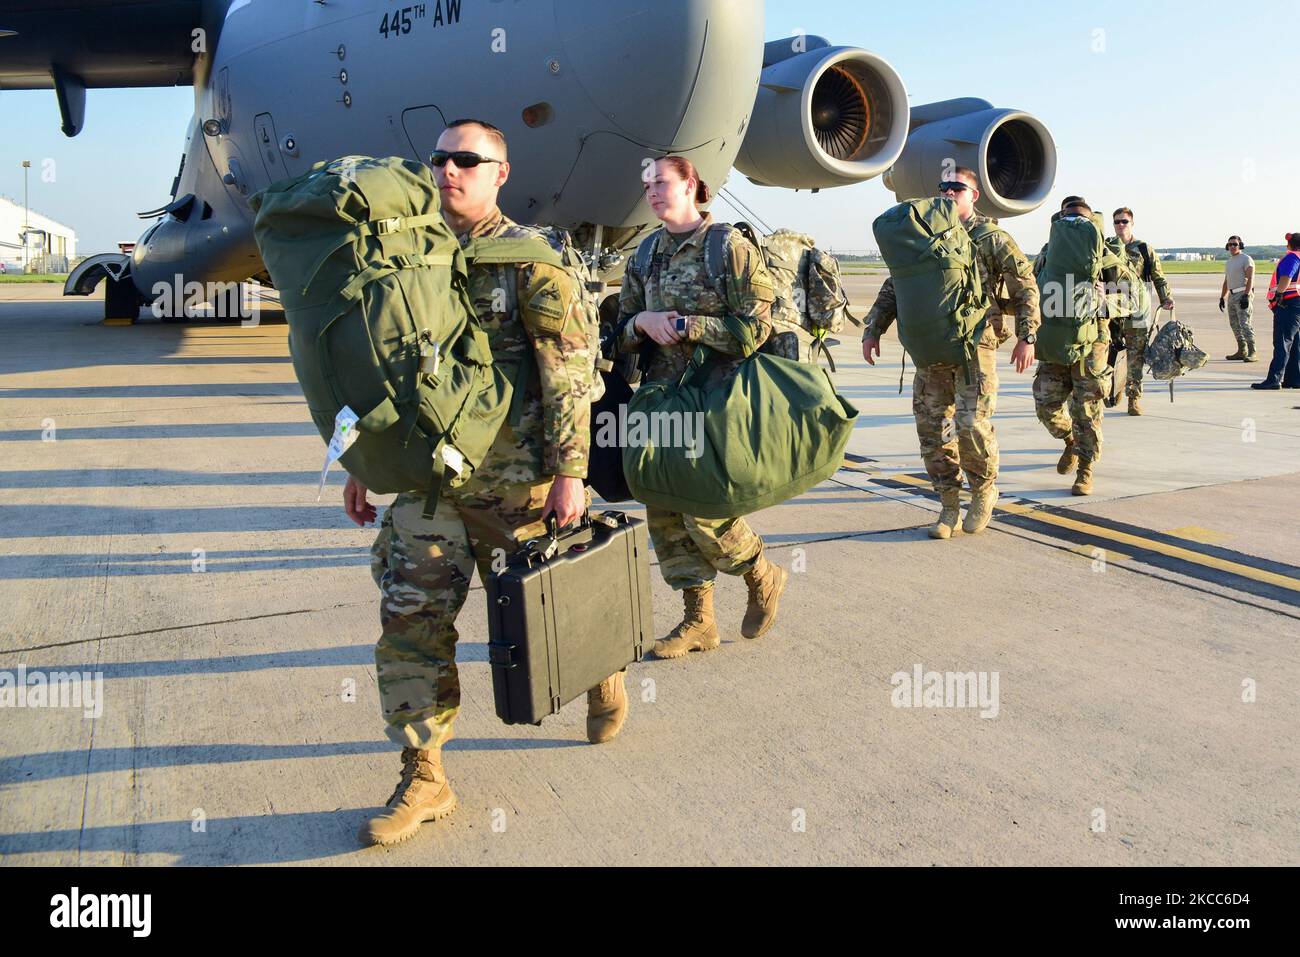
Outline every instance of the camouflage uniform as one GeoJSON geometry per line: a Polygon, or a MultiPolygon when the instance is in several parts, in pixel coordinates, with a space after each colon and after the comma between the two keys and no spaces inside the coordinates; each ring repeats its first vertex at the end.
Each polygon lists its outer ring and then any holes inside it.
{"type": "MultiPolygon", "coordinates": [[[[703,344],[737,358],[715,362],[707,381],[716,385],[733,375],[740,361],[741,347],[718,317],[729,314],[749,323],[757,346],[766,340],[772,329],[773,285],[760,251],[736,231],[727,241],[728,276],[721,291],[708,278],[705,261],[705,237],[714,217],[706,215],[702,224],[679,244],[662,228],[657,235],[648,276],[638,275],[631,260],[621,289],[619,350],[642,353],[649,343],[653,354],[642,359],[644,382],[680,379],[697,347],[703,344]],[[642,311],[675,311],[687,319],[686,339],[672,346],[661,346],[633,328],[632,319],[642,311]]],[[[711,585],[718,572],[739,576],[751,571],[762,549],[762,541],[743,518],[708,520],[647,506],[647,526],[666,582],[677,591],[711,585]]]]}
{"type": "MultiPolygon", "coordinates": [[[[1096,462],[1100,457],[1102,446],[1103,397],[1109,392],[1113,370],[1109,364],[1110,334],[1108,321],[1104,318],[1098,321],[1100,339],[1094,344],[1091,356],[1084,362],[1070,367],[1041,361],[1036,372],[1032,390],[1038,419],[1056,439],[1063,441],[1071,440],[1081,462],[1096,462]]],[[[1038,274],[1046,263],[1046,244],[1034,262],[1034,274],[1038,274]]],[[[1117,282],[1112,270],[1105,270],[1102,282],[1117,282]]]]}
{"type": "MultiPolygon", "coordinates": [[[[387,510],[372,550],[372,573],[380,589],[382,633],[375,652],[381,706],[389,737],[409,748],[437,749],[450,738],[460,699],[455,653],[458,635],[454,621],[469,591],[474,565],[485,581],[495,559],[511,553],[523,542],[546,535],[541,513],[554,475],[585,477],[589,442],[592,356],[578,291],[566,271],[544,264],[470,266],[469,291],[495,358],[502,360],[531,349],[536,359],[517,426],[504,425],[481,466],[463,486],[444,490],[431,519],[422,516],[425,493],[401,493],[387,510]]],[[[518,237],[534,234],[495,211],[459,238],[463,246],[475,237],[518,237]]]]}
{"type": "Polygon", "coordinates": [[[1127,354],[1127,376],[1126,395],[1130,398],[1140,398],[1143,391],[1145,356],[1151,333],[1151,319],[1158,305],[1172,298],[1169,286],[1161,268],[1158,254],[1144,242],[1135,239],[1125,245],[1126,253],[1143,283],[1154,283],[1157,300],[1152,306],[1152,316],[1145,317],[1141,323],[1126,322],[1124,328],[1124,338],[1127,354]]]}
{"type": "MultiPolygon", "coordinates": [[[[992,417],[995,412],[999,381],[996,367],[998,346],[1012,336],[1011,320],[1014,316],[1014,334],[1021,339],[1035,333],[1040,323],[1038,290],[1028,261],[1010,234],[999,228],[985,231],[976,242],[976,259],[982,283],[993,301],[977,351],[978,369],[970,369],[973,383],[967,384],[963,367],[952,363],[939,363],[916,369],[913,385],[913,408],[923,461],[936,492],[961,488],[963,471],[973,493],[985,490],[997,480],[999,453],[992,417]]],[[[868,316],[863,338],[879,339],[897,318],[897,304],[892,279],[886,279],[868,316]]],[[[964,224],[969,232],[994,220],[976,215],[964,224]]]]}

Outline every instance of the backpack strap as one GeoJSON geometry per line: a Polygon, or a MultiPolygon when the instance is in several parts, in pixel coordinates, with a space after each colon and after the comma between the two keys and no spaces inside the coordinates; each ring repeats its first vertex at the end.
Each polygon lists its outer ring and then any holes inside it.
{"type": "Polygon", "coordinates": [[[306,295],[311,283],[328,258],[341,248],[369,236],[385,236],[400,232],[417,230],[432,225],[441,225],[445,222],[440,212],[407,217],[392,217],[360,223],[337,238],[336,242],[321,254],[308,272],[308,277],[303,285],[303,295],[306,295]]]}
{"type": "Polygon", "coordinates": [[[743,231],[727,223],[714,223],[709,227],[705,239],[705,271],[716,292],[724,302],[726,297],[726,281],[728,277],[728,258],[726,252],[728,238],[734,231],[744,235],[743,231]]]}
{"type": "MultiPolygon", "coordinates": [[[[463,249],[468,265],[501,265],[514,266],[522,264],[539,263],[559,268],[565,268],[561,255],[541,234],[528,236],[478,237],[471,239],[463,249]]],[[[531,349],[523,351],[516,363],[496,363],[504,367],[513,366],[511,377],[512,393],[506,421],[512,428],[518,425],[522,415],[527,385],[536,366],[536,359],[531,349]]],[[[511,282],[509,292],[509,313],[516,316],[519,311],[517,290],[511,282]]]]}
{"type": "Polygon", "coordinates": [[[989,236],[1001,232],[1005,232],[999,224],[992,221],[977,224],[970,232],[970,236],[973,242],[977,243],[982,241],[989,236]]]}
{"type": "Polygon", "coordinates": [[[369,265],[353,277],[335,296],[342,301],[349,303],[360,295],[365,286],[389,274],[406,269],[437,266],[453,266],[456,258],[452,252],[438,254],[410,255],[401,255],[369,265]]]}
{"type": "Polygon", "coordinates": [[[541,236],[527,237],[478,237],[470,240],[464,248],[466,259],[471,263],[495,265],[514,265],[528,263],[541,263],[560,268],[565,267],[561,255],[541,236]]]}
{"type": "Polygon", "coordinates": [[[649,277],[652,267],[654,254],[658,239],[661,230],[656,229],[643,239],[639,245],[633,257],[632,263],[638,276],[644,281],[649,277]]]}

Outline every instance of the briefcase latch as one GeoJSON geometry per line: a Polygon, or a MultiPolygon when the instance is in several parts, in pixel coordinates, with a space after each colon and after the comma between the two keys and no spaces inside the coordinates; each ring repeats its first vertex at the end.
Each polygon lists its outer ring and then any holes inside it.
{"type": "Polygon", "coordinates": [[[516,666],[513,653],[516,647],[515,645],[495,644],[489,643],[488,654],[490,664],[508,668],[512,668],[516,666]]]}

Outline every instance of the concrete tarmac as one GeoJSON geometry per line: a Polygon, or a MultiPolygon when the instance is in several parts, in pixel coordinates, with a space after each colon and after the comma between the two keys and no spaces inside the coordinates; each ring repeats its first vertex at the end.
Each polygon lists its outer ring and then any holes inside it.
{"type": "MultiPolygon", "coordinates": [[[[216,324],[102,326],[100,302],[60,299],[57,287],[0,287],[0,673],[78,671],[103,675],[99,708],[0,706],[0,859],[6,864],[794,864],[1297,865],[1300,590],[1295,511],[1300,485],[1300,392],[1252,392],[1266,365],[1222,362],[1232,339],[1216,306],[1219,277],[1173,276],[1179,314],[1214,360],[1175,386],[1148,383],[1144,418],[1108,414],[1094,497],[1079,500],[1053,468],[1060,449],[1035,419],[1028,375],[1015,374],[1004,346],[997,427],[1002,449],[1001,507],[986,534],[934,543],[925,534],[938,507],[922,472],[910,408],[910,373],[900,396],[897,337],[888,336],[881,366],[862,362],[856,329],[842,335],[836,384],[863,412],[843,471],[805,496],[752,517],[778,561],[794,570],[774,631],[754,643],[739,637],[746,592],[740,579],[718,582],[721,650],[630,667],[632,713],[620,737],[602,747],[586,744],[581,699],[539,727],[503,726],[493,712],[483,589],[477,582],[459,622],[463,707],[445,763],[461,802],[457,812],[396,849],[360,849],[355,830],[398,782],[399,756],[380,726],[372,654],[379,616],[367,558],[373,530],[355,529],[340,510],[341,473],[316,500],[323,451],[292,374],[283,319],[268,311],[259,327],[216,324]],[[986,700],[936,708],[901,691],[916,669],[985,680],[986,700]]],[[[667,632],[681,608],[655,571],[655,628],[667,632]]],[[[850,277],[856,312],[865,313],[881,277],[850,277]]],[[[1259,296],[1255,323],[1266,360],[1272,323],[1259,296]]]]}

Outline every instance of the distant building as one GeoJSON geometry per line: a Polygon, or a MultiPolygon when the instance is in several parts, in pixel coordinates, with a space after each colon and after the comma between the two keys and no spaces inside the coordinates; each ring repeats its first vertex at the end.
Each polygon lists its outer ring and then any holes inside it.
{"type": "Polygon", "coordinates": [[[48,272],[67,272],[70,264],[76,257],[76,235],[73,229],[33,210],[24,211],[23,204],[0,195],[0,261],[8,272],[22,272],[27,265],[27,271],[48,272]],[[26,248],[24,248],[24,224],[26,224],[26,248]]]}

